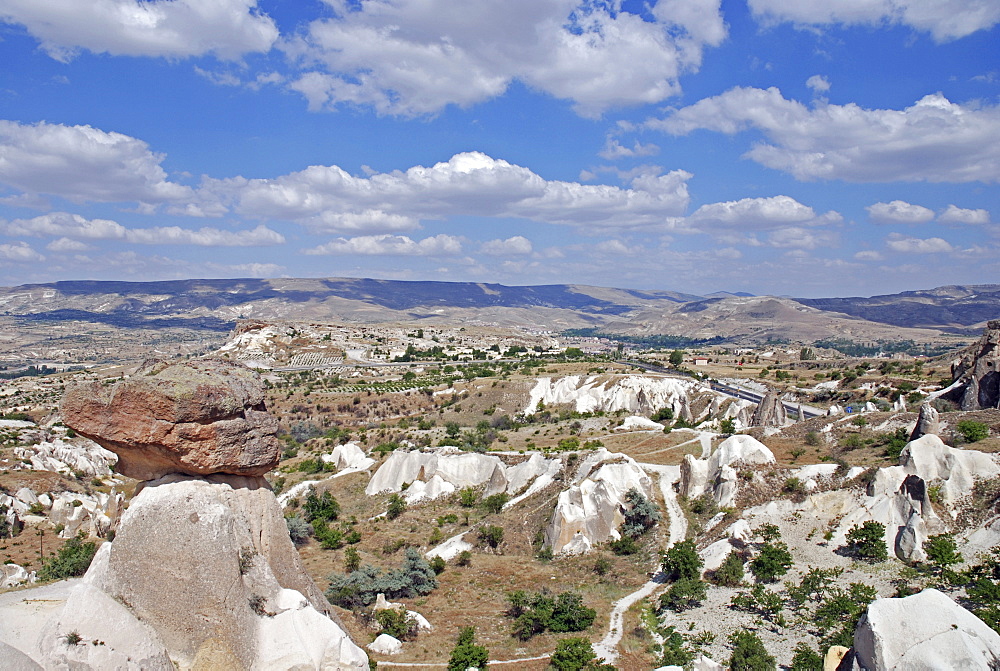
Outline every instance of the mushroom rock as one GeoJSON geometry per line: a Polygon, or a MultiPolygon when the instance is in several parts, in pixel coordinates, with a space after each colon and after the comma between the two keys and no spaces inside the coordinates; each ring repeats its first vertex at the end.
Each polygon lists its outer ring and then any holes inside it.
{"type": "Polygon", "coordinates": [[[920,593],[903,598],[878,599],[870,604],[855,630],[853,652],[853,668],[868,669],[990,669],[1000,667],[1000,635],[974,615],[937,590],[926,589],[920,593]]]}
{"type": "Polygon", "coordinates": [[[172,473],[199,475],[222,473],[258,477],[274,468],[280,459],[280,447],[276,437],[277,419],[267,413],[264,403],[264,388],[258,375],[244,366],[220,360],[204,360],[170,364],[157,360],[146,361],[131,377],[109,388],[96,382],[68,388],[61,406],[64,424],[119,455],[117,470],[126,476],[141,480],[150,480],[172,473]]]}
{"type": "Polygon", "coordinates": [[[770,388],[758,405],[751,418],[749,425],[757,427],[781,427],[785,425],[787,420],[786,412],[783,404],[777,391],[770,388]]]}
{"type": "Polygon", "coordinates": [[[961,410],[976,410],[1000,407],[1000,320],[987,321],[987,326],[979,340],[964,351],[960,358],[952,364],[952,376],[954,381],[959,384],[961,410]]]}
{"type": "Polygon", "coordinates": [[[929,403],[923,403],[920,407],[918,418],[910,437],[911,442],[928,434],[939,434],[940,428],[940,420],[938,411],[929,403]]]}

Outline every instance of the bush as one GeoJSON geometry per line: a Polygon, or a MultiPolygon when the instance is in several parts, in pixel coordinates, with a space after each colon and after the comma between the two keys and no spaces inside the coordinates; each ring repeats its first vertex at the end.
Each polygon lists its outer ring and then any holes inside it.
{"type": "Polygon", "coordinates": [[[428,594],[437,587],[436,574],[427,561],[413,548],[407,548],[402,568],[382,572],[379,568],[366,564],[346,575],[336,574],[329,576],[330,585],[325,594],[330,603],[347,608],[352,608],[373,603],[378,593],[384,593],[387,598],[410,598],[428,594]]]}
{"type": "Polygon", "coordinates": [[[600,576],[604,576],[610,571],[613,566],[612,560],[604,556],[596,558],[593,568],[594,573],[600,576]]]}
{"type": "Polygon", "coordinates": [[[515,618],[512,635],[523,641],[547,630],[558,633],[583,631],[591,626],[596,616],[596,611],[583,605],[582,596],[572,592],[561,593],[556,598],[544,591],[532,594],[519,590],[506,595],[511,606],[507,611],[507,615],[515,618]]]}
{"type": "Polygon", "coordinates": [[[55,556],[49,557],[43,560],[42,566],[37,575],[38,579],[43,581],[54,580],[60,580],[72,577],[81,576],[86,573],[97,550],[96,544],[92,542],[83,542],[79,536],[68,540],[55,556]]]}
{"type": "Polygon", "coordinates": [[[447,565],[445,560],[441,557],[435,554],[429,561],[430,567],[434,570],[435,574],[439,575],[445,570],[447,565]]]}
{"type": "Polygon", "coordinates": [[[509,496],[505,493],[497,493],[483,499],[480,505],[487,513],[497,514],[501,512],[504,506],[509,500],[509,496]]]}
{"type": "Polygon", "coordinates": [[[472,561],[472,553],[468,550],[464,550],[459,553],[456,559],[456,564],[459,566],[466,567],[471,565],[472,561]]]}
{"type": "Polygon", "coordinates": [[[651,529],[661,518],[661,514],[656,505],[636,489],[632,488],[625,494],[625,501],[629,506],[625,513],[625,519],[620,528],[621,535],[636,538],[651,529]]]}
{"type": "Polygon", "coordinates": [[[730,636],[729,641],[733,649],[728,666],[732,671],[772,671],[777,667],[774,657],[768,654],[765,647],[757,635],[749,631],[743,630],[737,630],[730,636]]]}
{"type": "Polygon", "coordinates": [[[718,585],[723,586],[735,587],[741,584],[745,575],[744,560],[742,556],[736,552],[730,552],[718,569],[711,576],[713,582],[718,585]]]}
{"type": "Polygon", "coordinates": [[[411,638],[416,635],[417,629],[417,624],[414,618],[410,616],[404,607],[393,609],[384,609],[380,610],[375,613],[375,618],[381,628],[381,633],[385,633],[399,640],[405,640],[411,638]]]}
{"type": "Polygon", "coordinates": [[[668,626],[663,633],[662,655],[659,663],[664,666],[678,666],[685,667],[693,661],[696,655],[695,651],[686,645],[683,635],[676,631],[675,626],[668,626]]]}
{"type": "Polygon", "coordinates": [[[608,543],[608,546],[614,554],[621,556],[633,555],[638,552],[641,546],[639,544],[635,539],[629,536],[623,536],[619,539],[608,543]]]}
{"type": "Polygon", "coordinates": [[[394,520],[401,516],[406,509],[406,501],[398,493],[390,495],[388,507],[386,514],[389,520],[394,520]]]}
{"type": "Polygon", "coordinates": [[[561,671],[594,671],[600,669],[606,669],[615,670],[613,666],[605,664],[603,659],[598,659],[589,640],[580,637],[559,640],[550,659],[550,666],[561,671]]]}
{"type": "Polygon", "coordinates": [[[957,429],[967,443],[974,443],[988,438],[989,434],[989,426],[983,423],[970,420],[964,420],[957,423],[957,429]]]}
{"type": "Polygon", "coordinates": [[[666,610],[681,612],[699,606],[707,594],[707,583],[697,578],[686,578],[676,581],[659,599],[659,612],[666,610]]]}
{"type": "Polygon", "coordinates": [[[479,493],[472,487],[466,487],[459,491],[459,502],[461,506],[469,508],[475,507],[479,500],[479,493]]]}
{"type": "Polygon", "coordinates": [[[824,662],[822,657],[805,643],[801,642],[796,645],[790,667],[788,671],[824,671],[824,662]]]}
{"type": "Polygon", "coordinates": [[[778,541],[765,543],[761,548],[759,553],[750,563],[750,569],[758,582],[769,583],[775,582],[778,577],[787,573],[792,565],[792,557],[785,543],[778,541]]]}
{"type": "Polygon", "coordinates": [[[480,529],[478,536],[480,541],[494,550],[503,542],[504,534],[504,530],[502,527],[494,525],[489,525],[480,529]]]}
{"type": "Polygon", "coordinates": [[[854,634],[858,621],[869,605],[878,595],[876,589],[862,583],[851,583],[846,591],[837,587],[831,588],[814,613],[813,622],[823,636],[820,643],[822,649],[835,645],[852,646],[854,634]]]}
{"type": "Polygon", "coordinates": [[[687,578],[699,578],[703,561],[696,551],[693,538],[677,543],[667,550],[663,557],[662,568],[668,579],[674,581],[687,578]]]}
{"type": "Polygon", "coordinates": [[[303,506],[304,517],[307,522],[312,522],[315,520],[321,520],[327,522],[336,520],[339,516],[340,512],[340,505],[329,491],[324,491],[322,495],[318,495],[314,487],[310,487],[303,506]]]}
{"type": "Polygon", "coordinates": [[[758,614],[773,622],[777,619],[784,608],[784,600],[780,595],[767,589],[762,584],[756,584],[747,592],[740,593],[734,596],[731,604],[733,608],[744,611],[758,614]]]}
{"type": "Polygon", "coordinates": [[[296,516],[285,518],[290,538],[295,545],[301,545],[307,542],[313,534],[313,528],[303,518],[296,516]]]}
{"type": "Polygon", "coordinates": [[[488,649],[475,643],[475,628],[466,626],[462,628],[459,634],[457,642],[451,653],[448,665],[448,671],[465,671],[470,668],[486,669],[489,656],[488,649]]]}
{"type": "Polygon", "coordinates": [[[846,535],[847,543],[845,547],[848,554],[857,559],[874,563],[881,562],[888,559],[888,553],[884,537],[886,528],[883,524],[869,520],[860,527],[856,525],[851,528],[846,535]]]}

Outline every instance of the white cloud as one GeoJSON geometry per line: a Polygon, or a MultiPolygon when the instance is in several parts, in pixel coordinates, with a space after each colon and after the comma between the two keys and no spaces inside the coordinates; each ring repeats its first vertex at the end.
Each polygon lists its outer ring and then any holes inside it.
{"type": "Polygon", "coordinates": [[[462,250],[461,240],[456,237],[442,234],[415,241],[408,236],[385,235],[363,236],[351,238],[339,238],[312,249],[305,250],[304,254],[315,255],[345,255],[426,256],[447,256],[460,254],[462,250]]]}
{"type": "Polygon", "coordinates": [[[864,25],[902,24],[923,32],[929,32],[938,43],[960,38],[980,30],[986,30],[1000,22],[1000,4],[987,0],[856,0],[832,2],[828,0],[798,0],[791,2],[784,0],[749,0],[748,3],[754,15],[760,20],[773,22],[784,21],[806,26],[833,24],[864,25]]]}
{"type": "Polygon", "coordinates": [[[827,78],[821,75],[813,75],[806,80],[806,85],[816,94],[820,94],[829,91],[831,85],[827,78]]]}
{"type": "Polygon", "coordinates": [[[755,144],[745,156],[765,166],[788,172],[801,180],[836,179],[853,182],[919,181],[940,182],[1000,181],[1000,106],[955,105],[940,94],[929,94],[905,110],[865,109],[855,104],[839,105],[820,104],[811,109],[799,102],[785,99],[777,88],[762,89],[737,87],[679,110],[664,119],[649,120],[646,126],[682,136],[700,128],[730,134],[751,128],[761,131],[768,141],[755,144]]]}
{"type": "Polygon", "coordinates": [[[272,263],[249,263],[245,264],[237,264],[221,266],[216,266],[219,270],[239,273],[245,277],[258,278],[269,278],[280,277],[285,272],[286,268],[280,265],[272,263]]]}
{"type": "Polygon", "coordinates": [[[32,126],[0,119],[0,182],[31,194],[48,194],[76,201],[120,202],[129,201],[159,203],[191,198],[191,188],[169,181],[161,165],[164,155],[151,152],[145,142],[120,133],[104,131],[87,126],[67,126],[42,122],[32,126]]]}
{"type": "Polygon", "coordinates": [[[278,38],[278,29],[272,20],[258,10],[256,0],[176,0],[155,2],[132,0],[5,0],[0,6],[0,20],[24,25],[30,33],[40,41],[42,49],[55,59],[67,62],[80,50],[117,55],[181,58],[212,53],[221,58],[234,60],[249,52],[267,52],[278,38]]]}
{"type": "Polygon", "coordinates": [[[868,212],[872,222],[882,224],[919,224],[926,223],[934,219],[935,213],[928,208],[899,200],[895,200],[888,203],[879,202],[865,208],[868,212]]]}
{"type": "Polygon", "coordinates": [[[686,181],[693,175],[679,170],[664,175],[640,174],[631,179],[629,188],[558,181],[548,181],[528,169],[476,152],[454,155],[448,162],[356,178],[337,166],[315,166],[273,179],[206,180],[198,197],[230,204],[237,212],[252,217],[294,220],[317,232],[384,233],[417,228],[419,219],[439,219],[459,215],[526,218],[546,223],[590,227],[613,227],[628,228],[665,226],[667,218],[681,215],[689,203],[686,181]]]}
{"type": "Polygon", "coordinates": [[[601,241],[594,246],[594,250],[601,254],[620,256],[631,256],[639,254],[643,251],[640,247],[630,247],[621,241],[616,239],[601,241]]]}
{"type": "MultiPolygon", "coordinates": [[[[118,240],[138,244],[181,244],[185,245],[238,247],[275,245],[285,243],[285,237],[261,224],[252,230],[228,231],[206,227],[194,230],[173,226],[129,229],[114,221],[99,219],[89,220],[79,215],[62,212],[56,212],[29,219],[19,219],[0,225],[0,231],[12,236],[23,235],[37,237],[60,236],[71,239],[108,240],[118,240]]],[[[58,243],[65,249],[69,248],[66,243],[58,243]]]]}
{"type": "Polygon", "coordinates": [[[892,250],[897,252],[915,254],[941,253],[954,251],[952,245],[943,239],[936,237],[925,239],[904,236],[899,234],[892,234],[886,240],[887,246],[892,250]]]}
{"type": "Polygon", "coordinates": [[[975,225],[984,225],[989,224],[991,220],[989,211],[982,209],[971,209],[959,208],[951,203],[945,210],[938,215],[938,221],[945,223],[975,225]]]}
{"type": "Polygon", "coordinates": [[[485,242],[480,246],[480,252],[486,254],[494,256],[503,256],[524,255],[531,254],[533,247],[531,241],[522,236],[518,235],[503,240],[497,239],[485,242]]]}
{"type": "Polygon", "coordinates": [[[884,259],[883,255],[877,251],[873,250],[863,250],[854,254],[854,259],[861,261],[880,261],[884,259]]]}
{"type": "Polygon", "coordinates": [[[643,145],[636,140],[632,148],[624,147],[614,138],[608,138],[604,148],[597,155],[608,160],[614,160],[622,158],[627,158],[651,156],[658,154],[660,149],[658,145],[652,144],[643,145]]]}
{"type": "Polygon", "coordinates": [[[449,0],[371,0],[360,4],[327,0],[336,16],[313,21],[304,35],[286,42],[284,49],[304,66],[312,68],[291,85],[308,99],[311,109],[323,109],[344,103],[371,106],[383,114],[420,115],[436,113],[449,104],[467,106],[501,95],[514,80],[573,103],[580,114],[598,116],[609,107],[659,102],[679,92],[678,76],[700,66],[703,47],[720,45],[726,34],[718,0],[661,0],[651,8],[651,21],[623,9],[620,2],[597,2],[578,0],[481,0],[471,3],[456,3],[449,0]]]}
{"type": "Polygon", "coordinates": [[[76,252],[90,250],[91,246],[77,240],[73,240],[66,237],[62,237],[48,243],[45,248],[54,252],[76,252]]]}
{"type": "Polygon", "coordinates": [[[44,261],[45,257],[37,252],[25,242],[17,242],[15,243],[6,243],[0,244],[0,259],[7,261],[19,263],[23,263],[44,261]]]}
{"type": "Polygon", "coordinates": [[[785,227],[772,232],[768,237],[768,244],[773,247],[790,249],[811,250],[821,247],[829,247],[835,243],[836,237],[833,232],[799,227],[785,227]]]}
{"type": "Polygon", "coordinates": [[[791,224],[803,226],[819,226],[837,222],[842,219],[838,213],[831,211],[823,215],[817,215],[813,209],[787,196],[782,195],[765,198],[748,198],[702,205],[686,221],[707,233],[713,228],[720,228],[746,230],[763,230],[787,227],[791,224]]]}

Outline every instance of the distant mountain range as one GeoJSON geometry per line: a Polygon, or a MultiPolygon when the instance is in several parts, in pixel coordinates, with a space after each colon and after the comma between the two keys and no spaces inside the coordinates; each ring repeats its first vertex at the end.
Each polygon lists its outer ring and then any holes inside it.
{"type": "Polygon", "coordinates": [[[472,323],[556,331],[585,328],[601,332],[635,335],[671,335],[704,340],[719,338],[731,341],[787,340],[805,342],[833,338],[931,341],[952,335],[969,336],[978,334],[986,320],[1000,317],[1000,285],[954,286],[869,297],[801,299],[722,292],[701,296],[669,291],[645,291],[576,285],[509,286],[484,283],[405,281],[340,278],[317,279],[233,279],[148,282],[70,281],[0,288],[0,314],[5,322],[27,327],[74,320],[125,329],[153,329],[176,328],[215,332],[229,331],[238,318],[278,319],[311,321],[472,323]]]}

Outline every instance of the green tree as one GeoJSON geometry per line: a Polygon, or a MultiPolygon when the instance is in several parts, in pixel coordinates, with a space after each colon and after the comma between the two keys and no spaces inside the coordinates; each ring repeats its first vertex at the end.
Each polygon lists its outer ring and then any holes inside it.
{"type": "Polygon", "coordinates": [[[707,583],[697,578],[684,578],[677,580],[659,599],[659,612],[670,610],[676,612],[681,612],[699,606],[707,594],[707,583]]]}
{"type": "Polygon", "coordinates": [[[321,495],[317,494],[315,487],[310,487],[303,506],[303,512],[306,522],[312,522],[315,520],[319,520],[327,522],[337,520],[340,513],[340,505],[329,491],[324,491],[321,495]]]}
{"type": "Polygon", "coordinates": [[[487,525],[480,529],[479,534],[479,540],[495,551],[503,541],[504,537],[504,528],[496,525],[487,525]]]}
{"type": "Polygon", "coordinates": [[[484,671],[487,667],[489,654],[486,647],[476,644],[474,627],[468,626],[461,629],[456,645],[452,650],[448,665],[448,671],[465,671],[470,668],[474,668],[484,671]]]}
{"type": "Polygon", "coordinates": [[[56,555],[44,559],[37,576],[40,581],[61,580],[67,578],[84,575],[89,567],[97,549],[95,542],[83,542],[82,537],[78,536],[68,540],[56,555]]]}
{"type": "Polygon", "coordinates": [[[406,502],[404,498],[398,494],[394,494],[390,495],[388,508],[386,514],[389,519],[393,520],[401,516],[406,509],[406,502]]]}
{"type": "Polygon", "coordinates": [[[675,367],[679,367],[683,363],[684,359],[684,352],[680,350],[674,349],[670,354],[668,359],[670,364],[675,367]]]}
{"type": "Polygon", "coordinates": [[[629,507],[625,513],[625,519],[620,528],[622,534],[629,537],[636,538],[650,529],[661,519],[661,515],[655,503],[651,501],[635,488],[631,488],[625,495],[625,500],[629,507]]]}
{"type": "Polygon", "coordinates": [[[885,532],[885,526],[878,522],[870,520],[863,523],[860,527],[856,525],[849,530],[846,536],[847,542],[846,546],[847,552],[857,559],[874,563],[881,562],[888,559],[888,552],[884,538],[885,532]]]}
{"type": "Polygon", "coordinates": [[[745,574],[744,563],[743,557],[738,552],[731,552],[725,559],[719,567],[712,575],[712,579],[717,585],[733,587],[739,586],[742,582],[745,574]]]}
{"type": "Polygon", "coordinates": [[[662,568],[668,579],[674,581],[686,578],[699,578],[703,562],[696,549],[693,538],[675,544],[667,550],[663,557],[662,568]]]}
{"type": "Polygon", "coordinates": [[[833,645],[853,646],[853,637],[858,621],[869,605],[878,595],[876,588],[860,583],[851,583],[846,591],[838,587],[830,588],[824,598],[817,607],[812,620],[823,637],[820,642],[821,650],[833,645]]]}
{"type": "Polygon", "coordinates": [[[775,582],[779,576],[786,574],[792,565],[792,557],[785,543],[778,541],[764,543],[756,557],[750,563],[750,569],[758,582],[769,583],[775,582]]]}
{"type": "Polygon", "coordinates": [[[497,493],[482,499],[480,506],[488,513],[497,514],[501,512],[506,504],[509,500],[509,495],[505,493],[497,493]]]}
{"type": "Polygon", "coordinates": [[[417,628],[417,624],[413,617],[408,614],[407,610],[403,606],[395,609],[390,608],[378,610],[375,614],[375,618],[381,629],[381,633],[385,633],[399,640],[405,640],[415,635],[417,628]]]}
{"type": "Polygon", "coordinates": [[[986,439],[989,435],[989,426],[984,423],[971,420],[958,421],[956,428],[967,443],[974,443],[986,439]]]}
{"type": "Polygon", "coordinates": [[[580,637],[559,640],[550,659],[550,666],[561,671],[595,671],[601,669],[615,670],[613,666],[605,664],[603,659],[598,659],[589,640],[580,637]]]}
{"type": "Polygon", "coordinates": [[[733,649],[731,655],[728,666],[733,671],[772,671],[777,667],[774,657],[768,654],[762,642],[755,633],[744,630],[737,630],[730,636],[729,641],[733,649]]]}
{"type": "Polygon", "coordinates": [[[803,642],[801,642],[796,645],[789,670],[792,671],[823,671],[824,667],[823,657],[803,642]]]}

